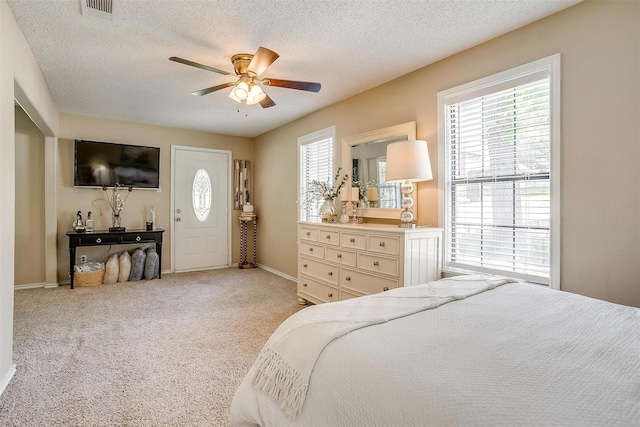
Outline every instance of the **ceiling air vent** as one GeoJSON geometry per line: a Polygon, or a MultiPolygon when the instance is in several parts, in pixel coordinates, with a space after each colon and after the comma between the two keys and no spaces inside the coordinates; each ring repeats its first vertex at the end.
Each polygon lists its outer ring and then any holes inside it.
{"type": "Polygon", "coordinates": [[[80,0],[81,3],[82,13],[83,16],[89,16],[105,20],[112,21],[113,19],[114,7],[114,3],[116,3],[116,0],[80,0]]]}

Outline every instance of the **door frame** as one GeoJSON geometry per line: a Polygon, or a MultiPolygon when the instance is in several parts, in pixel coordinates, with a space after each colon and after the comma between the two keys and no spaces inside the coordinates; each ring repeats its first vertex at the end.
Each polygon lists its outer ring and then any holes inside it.
{"type": "Polygon", "coordinates": [[[170,200],[170,214],[171,250],[170,272],[175,272],[175,230],[175,208],[174,204],[175,186],[175,178],[176,174],[175,167],[176,163],[175,159],[177,150],[224,154],[227,158],[227,190],[227,250],[228,254],[227,259],[227,266],[230,267],[232,263],[232,211],[231,207],[232,181],[232,150],[226,150],[186,146],[171,145],[171,177],[170,200]]]}

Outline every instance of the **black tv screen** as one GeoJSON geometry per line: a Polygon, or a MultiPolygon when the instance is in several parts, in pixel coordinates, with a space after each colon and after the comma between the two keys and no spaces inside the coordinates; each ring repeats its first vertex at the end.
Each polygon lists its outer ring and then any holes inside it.
{"type": "Polygon", "coordinates": [[[75,140],[74,186],[81,187],[100,187],[104,185],[111,186],[119,184],[136,188],[159,188],[159,176],[160,148],[81,140],[75,140]]]}

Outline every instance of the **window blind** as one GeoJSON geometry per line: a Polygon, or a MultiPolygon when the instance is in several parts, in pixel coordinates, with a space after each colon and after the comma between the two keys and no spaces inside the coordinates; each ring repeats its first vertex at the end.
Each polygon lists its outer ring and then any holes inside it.
{"type": "Polygon", "coordinates": [[[446,263],[448,267],[502,274],[548,284],[550,272],[550,234],[551,212],[550,182],[551,160],[550,103],[550,78],[537,73],[525,79],[520,78],[515,86],[505,88],[503,83],[493,92],[484,87],[480,96],[474,96],[445,105],[446,116],[445,120],[447,144],[447,186],[446,190],[448,247],[446,263]]]}
{"type": "Polygon", "coordinates": [[[300,204],[300,220],[304,221],[321,222],[321,218],[319,214],[319,209],[323,201],[318,201],[308,202],[306,195],[310,181],[317,180],[333,183],[333,161],[334,157],[333,146],[333,136],[327,137],[327,135],[303,141],[300,144],[300,192],[299,196],[300,204]]]}

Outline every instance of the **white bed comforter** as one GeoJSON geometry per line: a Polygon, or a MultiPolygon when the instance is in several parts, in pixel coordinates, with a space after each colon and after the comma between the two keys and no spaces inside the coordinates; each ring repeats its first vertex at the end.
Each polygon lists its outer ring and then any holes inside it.
{"type": "Polygon", "coordinates": [[[602,425],[640,425],[640,310],[528,284],[508,284],[475,296],[388,322],[356,330],[332,341],[319,356],[311,375],[304,405],[299,415],[294,419],[281,411],[280,404],[254,387],[255,365],[250,371],[235,395],[231,409],[231,425],[301,426],[518,425],[522,426],[555,425],[597,426],[602,425]]]}

